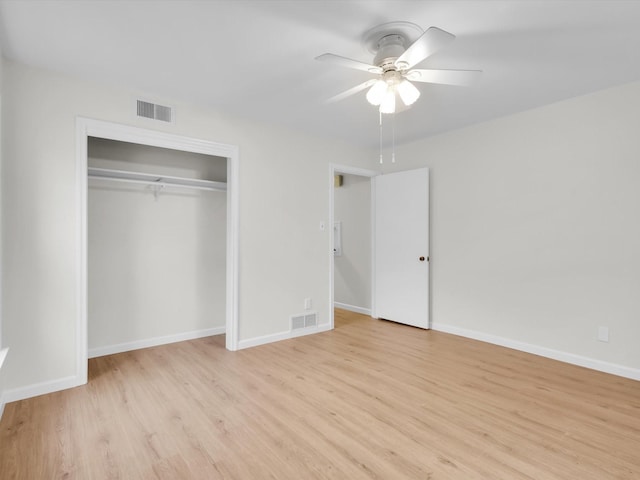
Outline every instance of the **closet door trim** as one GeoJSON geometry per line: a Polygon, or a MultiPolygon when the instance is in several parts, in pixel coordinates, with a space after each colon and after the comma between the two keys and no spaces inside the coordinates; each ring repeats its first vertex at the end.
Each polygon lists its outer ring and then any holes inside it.
{"type": "Polygon", "coordinates": [[[238,349],[238,237],[239,191],[238,187],[239,159],[239,151],[238,146],[140,128],[93,119],[78,117],[76,121],[76,222],[78,249],[76,279],[77,314],[76,318],[77,386],[87,383],[88,344],[87,329],[88,316],[87,311],[88,300],[87,247],[87,239],[88,137],[94,137],[203,154],[227,158],[227,220],[226,261],[226,348],[233,351],[238,349]]]}

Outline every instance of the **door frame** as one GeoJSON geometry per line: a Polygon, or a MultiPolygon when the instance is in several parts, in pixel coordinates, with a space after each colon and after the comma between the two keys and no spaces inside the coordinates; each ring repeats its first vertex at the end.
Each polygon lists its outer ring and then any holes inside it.
{"type": "Polygon", "coordinates": [[[372,180],[374,177],[383,174],[379,171],[331,163],[329,166],[329,224],[327,230],[330,232],[329,237],[329,251],[330,255],[329,270],[329,285],[330,329],[334,329],[334,272],[335,268],[334,263],[334,243],[333,226],[335,221],[334,202],[335,189],[334,182],[335,175],[342,174],[356,175],[369,178],[371,189],[371,229],[370,233],[371,245],[371,316],[375,318],[375,240],[374,236],[375,228],[375,186],[372,180]]]}
{"type": "Polygon", "coordinates": [[[87,177],[88,159],[88,137],[94,137],[182,151],[223,157],[227,159],[227,207],[226,260],[226,318],[225,322],[226,340],[226,349],[234,351],[238,349],[238,323],[239,299],[238,295],[239,203],[239,150],[237,146],[115,123],[81,117],[76,117],[76,193],[77,203],[76,222],[77,240],[79,247],[77,254],[76,290],[77,306],[76,331],[76,356],[78,379],[83,385],[88,381],[88,244],[87,215],[88,181],[87,177]]]}

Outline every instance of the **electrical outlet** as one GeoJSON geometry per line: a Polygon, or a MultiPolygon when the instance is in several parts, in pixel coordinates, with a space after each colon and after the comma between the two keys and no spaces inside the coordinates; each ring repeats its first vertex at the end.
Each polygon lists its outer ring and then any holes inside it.
{"type": "Polygon", "coordinates": [[[597,336],[597,340],[603,342],[609,342],[609,328],[604,326],[600,326],[598,327],[597,336]]]}
{"type": "Polygon", "coordinates": [[[306,310],[310,310],[312,307],[312,299],[310,298],[305,298],[304,301],[304,309],[306,310]]]}

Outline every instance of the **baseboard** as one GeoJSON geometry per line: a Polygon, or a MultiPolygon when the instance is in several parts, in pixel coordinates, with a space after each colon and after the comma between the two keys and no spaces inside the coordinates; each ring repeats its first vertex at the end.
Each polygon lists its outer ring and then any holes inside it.
{"type": "Polygon", "coordinates": [[[314,328],[310,328],[300,329],[294,332],[292,331],[288,331],[241,340],[238,343],[238,349],[243,349],[280,341],[307,335],[314,334],[330,330],[331,328],[329,324],[321,324],[314,328]]]}
{"type": "Polygon", "coordinates": [[[525,352],[583,367],[635,380],[640,380],[640,369],[637,369],[590,358],[557,350],[480,332],[435,322],[430,326],[433,330],[473,339],[525,352]]]}
{"type": "Polygon", "coordinates": [[[101,347],[91,348],[88,352],[88,357],[92,358],[145,348],[168,344],[183,341],[221,334],[225,334],[225,326],[212,328],[152,338],[101,347]]]}
{"type": "Polygon", "coordinates": [[[31,385],[25,387],[21,387],[5,391],[3,397],[5,403],[21,400],[59,391],[79,386],[85,384],[76,376],[72,376],[31,385]]]}
{"type": "Polygon", "coordinates": [[[366,315],[371,316],[371,309],[356,306],[339,302],[334,302],[334,307],[349,311],[366,315]]]}

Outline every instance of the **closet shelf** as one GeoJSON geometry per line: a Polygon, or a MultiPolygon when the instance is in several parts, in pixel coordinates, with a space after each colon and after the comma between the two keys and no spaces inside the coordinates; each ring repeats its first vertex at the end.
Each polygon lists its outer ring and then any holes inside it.
{"type": "Polygon", "coordinates": [[[100,179],[117,181],[122,182],[149,185],[160,187],[177,187],[201,190],[222,191],[227,191],[227,186],[225,182],[220,182],[180,177],[153,174],[138,172],[119,170],[90,167],[88,169],[88,177],[94,179],[100,179]]]}

